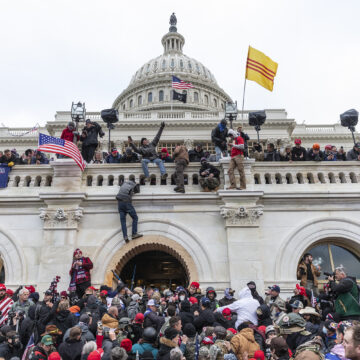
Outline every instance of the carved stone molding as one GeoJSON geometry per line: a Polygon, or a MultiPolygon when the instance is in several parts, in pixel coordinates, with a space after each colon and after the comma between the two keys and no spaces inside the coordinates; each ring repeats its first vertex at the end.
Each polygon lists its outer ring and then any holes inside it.
{"type": "Polygon", "coordinates": [[[184,144],[188,150],[193,149],[194,147],[194,140],[189,138],[185,139],[184,140],[184,144]]]}
{"type": "Polygon", "coordinates": [[[44,229],[77,229],[79,223],[83,215],[83,208],[79,207],[73,209],[67,209],[65,210],[61,208],[54,209],[44,208],[40,208],[40,213],[39,215],[40,219],[44,221],[44,229]]]}
{"type": "Polygon", "coordinates": [[[237,207],[233,207],[222,206],[220,209],[220,214],[226,221],[226,226],[247,227],[259,227],[259,219],[262,214],[263,216],[263,206],[249,206],[247,207],[243,206],[237,207]]]}

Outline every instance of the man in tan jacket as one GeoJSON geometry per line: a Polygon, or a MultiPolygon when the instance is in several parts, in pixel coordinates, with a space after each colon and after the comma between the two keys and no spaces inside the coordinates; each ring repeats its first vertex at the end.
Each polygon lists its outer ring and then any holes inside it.
{"type": "Polygon", "coordinates": [[[234,336],[231,340],[231,344],[233,351],[236,356],[238,360],[249,359],[253,357],[255,352],[261,349],[259,345],[255,340],[253,330],[245,323],[243,323],[238,326],[239,333],[234,336]],[[246,353],[247,355],[249,357],[246,357],[246,353]]]}
{"type": "Polygon", "coordinates": [[[310,253],[306,253],[303,257],[301,262],[299,263],[297,271],[297,279],[300,280],[300,285],[306,288],[306,289],[313,290],[314,295],[317,296],[318,294],[318,278],[321,274],[321,270],[320,266],[315,266],[312,262],[314,257],[310,253]]]}
{"type": "Polygon", "coordinates": [[[185,193],[184,184],[184,170],[188,164],[189,160],[188,151],[185,145],[177,145],[173,153],[173,157],[176,165],[175,174],[176,187],[174,188],[174,192],[185,193]]]}

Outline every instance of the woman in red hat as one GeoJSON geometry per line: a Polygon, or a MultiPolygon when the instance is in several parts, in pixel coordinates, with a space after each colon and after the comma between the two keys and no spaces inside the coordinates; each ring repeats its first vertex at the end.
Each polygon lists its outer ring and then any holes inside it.
{"type": "Polygon", "coordinates": [[[69,288],[69,292],[76,292],[76,293],[80,299],[87,288],[91,286],[91,280],[90,271],[93,267],[93,263],[91,261],[89,257],[83,257],[82,251],[79,249],[75,249],[73,256],[73,261],[72,266],[70,272],[71,280],[69,288]]]}

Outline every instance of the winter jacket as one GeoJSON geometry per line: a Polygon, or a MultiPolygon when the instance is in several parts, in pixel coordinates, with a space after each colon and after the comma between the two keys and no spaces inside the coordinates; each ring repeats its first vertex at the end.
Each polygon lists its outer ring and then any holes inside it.
{"type": "MultiPolygon", "coordinates": [[[[304,287],[306,287],[307,279],[307,266],[303,261],[299,263],[297,271],[297,279],[300,280],[300,285],[304,287]]],[[[311,265],[311,270],[313,275],[314,281],[314,286],[318,286],[318,282],[317,277],[321,275],[321,273],[312,263],[311,265]]]]}
{"type": "Polygon", "coordinates": [[[85,131],[87,135],[85,136],[82,134],[80,138],[82,142],[82,146],[85,147],[91,145],[97,145],[98,143],[98,135],[101,137],[105,135],[101,128],[101,127],[98,123],[94,122],[90,128],[84,127],[82,131],[84,133],[85,131]]]}
{"type": "Polygon", "coordinates": [[[140,186],[133,181],[129,180],[130,181],[125,181],[120,187],[119,191],[116,197],[117,201],[130,202],[131,204],[133,194],[141,192],[140,191],[140,186]]]}
{"type": "Polygon", "coordinates": [[[102,342],[102,346],[101,346],[104,351],[104,353],[102,357],[102,360],[110,360],[111,356],[111,350],[116,347],[119,347],[120,345],[118,341],[116,340],[111,341],[110,339],[104,338],[102,342]]]}
{"type": "Polygon", "coordinates": [[[121,163],[121,161],[122,157],[120,153],[117,153],[116,156],[114,156],[111,154],[109,154],[106,158],[106,163],[121,163]]]}
{"type": "Polygon", "coordinates": [[[215,321],[214,326],[220,325],[226,329],[231,328],[235,328],[236,316],[232,316],[230,320],[225,319],[225,317],[221,314],[223,313],[216,312],[215,314],[214,312],[215,321]]]}
{"type": "Polygon", "coordinates": [[[352,150],[348,151],[346,156],[346,160],[351,161],[358,161],[358,156],[360,155],[359,151],[358,153],[354,148],[352,150]]]}
{"type": "Polygon", "coordinates": [[[69,272],[71,279],[75,274],[75,282],[76,284],[80,284],[91,280],[90,271],[93,267],[93,264],[89,257],[83,257],[77,260],[78,261],[82,261],[82,265],[77,269],[74,269],[72,266],[69,272]]]}
{"type": "Polygon", "coordinates": [[[6,341],[0,344],[0,357],[5,358],[5,360],[9,360],[13,357],[17,357],[21,358],[22,350],[22,346],[20,342],[18,347],[10,347],[7,341],[6,341]]]}
{"type": "Polygon", "coordinates": [[[261,304],[257,312],[258,320],[258,326],[268,326],[273,324],[271,317],[271,312],[269,306],[265,304],[261,304]]]}
{"type": "Polygon", "coordinates": [[[235,325],[236,329],[242,322],[251,321],[254,325],[258,324],[256,309],[260,306],[259,302],[252,297],[251,290],[247,287],[239,291],[238,295],[239,299],[233,303],[224,307],[221,307],[216,310],[221,313],[225,307],[229,308],[233,312],[237,312],[237,320],[235,325]]]}
{"type": "Polygon", "coordinates": [[[24,311],[24,312],[26,316],[28,315],[28,311],[31,306],[35,304],[30,300],[27,300],[21,304],[20,301],[21,300],[17,300],[11,307],[11,311],[15,312],[20,311],[24,311]]]}
{"type": "Polygon", "coordinates": [[[157,134],[149,145],[142,145],[138,148],[132,143],[130,143],[130,145],[135,152],[141,155],[144,159],[153,160],[154,160],[159,157],[156,151],[156,147],[159,141],[164,128],[164,126],[161,126],[157,134]]]}
{"type": "Polygon", "coordinates": [[[81,355],[82,349],[85,343],[84,344],[83,340],[67,339],[66,341],[59,345],[58,351],[62,359],[63,360],[79,360],[81,359],[81,355]]]}
{"type": "Polygon", "coordinates": [[[241,137],[239,136],[234,139],[234,143],[232,147],[231,148],[231,158],[232,158],[239,155],[243,155],[244,153],[244,139],[241,137]]]}
{"type": "Polygon", "coordinates": [[[228,130],[226,126],[222,132],[220,129],[220,125],[222,124],[219,124],[212,130],[211,135],[211,139],[214,145],[218,147],[223,151],[227,150],[227,146],[226,139],[228,135],[228,130]]]}
{"type": "Polygon", "coordinates": [[[154,312],[150,310],[147,310],[144,315],[145,315],[144,324],[143,323],[144,328],[151,326],[152,327],[158,332],[160,332],[160,330],[165,321],[164,317],[158,315],[154,312]]]}
{"type": "Polygon", "coordinates": [[[259,344],[255,341],[254,334],[253,330],[249,328],[244,328],[246,329],[243,329],[231,339],[231,344],[234,352],[238,360],[243,360],[243,356],[244,352],[248,352],[248,358],[250,358],[254,357],[254,355],[255,351],[260,350],[260,348],[259,344]]]}
{"type": "Polygon", "coordinates": [[[129,328],[131,329],[131,333],[129,330],[127,338],[128,337],[131,340],[133,345],[136,344],[143,335],[144,327],[143,329],[142,324],[133,323],[129,328]]]}
{"type": "Polygon", "coordinates": [[[286,309],[286,305],[285,302],[279,295],[275,297],[271,297],[270,295],[267,295],[265,299],[265,304],[269,306],[271,314],[271,316],[273,320],[275,319],[277,314],[280,311],[277,309],[284,310],[286,309]]]}
{"type": "MultiPolygon", "coordinates": [[[[79,322],[76,326],[80,327],[81,331],[82,331],[81,335],[81,339],[83,342],[94,341],[95,341],[95,337],[94,335],[89,329],[88,325],[85,324],[81,322],[79,322]]],[[[63,341],[65,342],[69,337],[71,328],[68,328],[63,336],[63,341]]]]}
{"type": "Polygon", "coordinates": [[[275,161],[280,161],[280,157],[279,153],[275,150],[271,152],[265,152],[264,157],[264,161],[269,161],[267,162],[272,161],[270,162],[275,161]]]}
{"type": "Polygon", "coordinates": [[[200,316],[195,316],[194,319],[193,325],[194,325],[198,333],[201,333],[203,327],[208,326],[213,326],[215,319],[214,315],[213,310],[209,309],[204,309],[206,310],[201,311],[199,315],[200,316]]]}
{"type": "Polygon", "coordinates": [[[206,178],[207,177],[212,173],[215,178],[219,179],[220,173],[220,171],[215,167],[207,162],[203,162],[199,171],[199,175],[206,178]],[[207,173],[204,175],[202,175],[203,172],[207,173]]]}
{"type": "Polygon", "coordinates": [[[177,347],[177,345],[172,341],[164,337],[160,338],[160,348],[157,356],[157,360],[170,360],[170,352],[172,349],[177,347]]]}
{"type": "Polygon", "coordinates": [[[41,152],[41,154],[40,158],[35,157],[37,156],[32,157],[31,162],[31,164],[36,164],[38,160],[40,163],[41,164],[48,164],[49,162],[48,158],[43,154],[41,152]]]}
{"type": "MultiPolygon", "coordinates": [[[[184,356],[185,356],[186,360],[191,360],[195,359],[196,345],[196,337],[192,337],[194,338],[188,338],[188,340],[186,344],[184,356]]],[[[200,342],[200,339],[199,340],[200,342]]]]}
{"type": "Polygon", "coordinates": [[[310,161],[322,161],[324,159],[324,155],[322,151],[317,152],[319,153],[315,153],[314,154],[313,149],[310,149],[307,155],[307,160],[310,161]]]}
{"type": "Polygon", "coordinates": [[[229,299],[224,296],[223,298],[219,300],[219,306],[222,307],[226,307],[226,306],[231,304],[235,302],[237,300],[234,298],[229,299]]]}
{"type": "Polygon", "coordinates": [[[185,325],[189,323],[192,324],[193,324],[194,320],[194,316],[190,311],[190,307],[189,305],[189,309],[185,311],[184,312],[182,307],[182,309],[179,313],[178,315],[181,319],[182,327],[183,329],[185,325]]]}
{"type": "Polygon", "coordinates": [[[92,303],[94,304],[86,304],[86,306],[81,310],[81,314],[87,313],[91,313],[91,317],[92,319],[91,323],[88,327],[91,332],[95,335],[96,335],[98,321],[100,321],[102,317],[102,315],[107,311],[102,312],[100,309],[100,305],[96,303],[92,303]]]}
{"type": "Polygon", "coordinates": [[[121,158],[120,163],[135,163],[139,162],[139,160],[138,156],[134,153],[132,151],[131,156],[127,156],[126,152],[121,158]]]}
{"type": "Polygon", "coordinates": [[[188,152],[185,146],[183,145],[179,145],[181,146],[177,146],[174,151],[173,154],[174,161],[176,162],[180,160],[185,160],[188,165],[189,161],[189,157],[188,152]]]}
{"type": "MultiPolygon", "coordinates": [[[[61,136],[60,137],[61,139],[66,140],[72,142],[73,142],[74,136],[74,131],[76,130],[71,131],[67,126],[62,132],[61,136]]],[[[79,135],[76,135],[77,140],[79,140],[79,135]]]]}
{"type": "Polygon", "coordinates": [[[307,156],[306,149],[303,147],[297,148],[296,146],[292,148],[292,161],[306,161],[307,156]],[[301,156],[302,154],[302,158],[301,156]]]}
{"type": "Polygon", "coordinates": [[[205,157],[203,149],[199,150],[201,151],[196,151],[196,149],[194,149],[189,151],[189,161],[192,162],[200,162],[201,158],[205,157]]]}
{"type": "MultiPolygon", "coordinates": [[[[65,334],[66,330],[76,325],[77,321],[75,316],[68,310],[62,310],[57,313],[56,312],[52,320],[50,320],[49,324],[56,325],[56,326],[62,333],[63,334],[65,334]]],[[[61,338],[62,340],[62,338],[62,334],[61,338]]]]}
{"type": "Polygon", "coordinates": [[[105,313],[102,318],[101,321],[103,325],[103,326],[108,327],[113,329],[117,329],[119,324],[118,320],[107,313],[105,313]]]}
{"type": "Polygon", "coordinates": [[[24,348],[26,347],[31,336],[34,330],[35,324],[35,311],[36,305],[34,305],[30,307],[28,312],[28,316],[23,319],[20,324],[18,332],[20,337],[20,340],[24,348]]]}
{"type": "Polygon", "coordinates": [[[48,356],[44,349],[40,346],[36,346],[32,349],[32,353],[31,360],[47,360],[48,356]]]}
{"type": "Polygon", "coordinates": [[[16,157],[16,155],[12,153],[10,158],[8,158],[4,155],[0,157],[0,163],[9,164],[11,162],[12,162],[16,165],[21,163],[21,162],[20,158],[16,157]]]}
{"type": "Polygon", "coordinates": [[[153,355],[154,359],[157,359],[158,349],[156,348],[152,345],[148,343],[140,343],[142,344],[137,343],[133,345],[131,352],[136,355],[137,351],[139,355],[141,355],[146,351],[150,351],[153,355]]]}
{"type": "Polygon", "coordinates": [[[359,295],[359,291],[356,283],[356,279],[348,277],[340,280],[338,284],[333,281],[330,282],[330,286],[332,291],[336,295],[335,302],[335,310],[341,317],[343,319],[350,316],[359,316],[360,314],[359,295]]]}

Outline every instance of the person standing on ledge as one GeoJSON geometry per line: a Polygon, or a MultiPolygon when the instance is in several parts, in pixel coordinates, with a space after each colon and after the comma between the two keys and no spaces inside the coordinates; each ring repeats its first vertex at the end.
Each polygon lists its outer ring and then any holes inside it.
{"type": "Polygon", "coordinates": [[[134,193],[140,193],[140,188],[139,184],[136,184],[134,180],[130,180],[124,182],[120,187],[120,189],[116,197],[118,201],[118,209],[120,216],[121,225],[124,241],[128,244],[129,240],[127,233],[126,219],[126,215],[129,214],[133,220],[132,225],[132,240],[144,236],[137,232],[138,217],[136,212],[132,204],[132,197],[134,193]]]}
{"type": "Polygon", "coordinates": [[[165,122],[161,122],[160,128],[158,132],[154,138],[151,143],[147,138],[142,138],[140,142],[140,146],[138,149],[134,144],[132,139],[129,135],[128,142],[131,147],[134,151],[142,156],[142,167],[145,177],[145,181],[150,181],[150,177],[148,168],[148,164],[151,162],[156,164],[159,167],[161,175],[161,180],[165,180],[167,176],[166,170],[163,161],[159,157],[157,153],[156,148],[160,139],[162,133],[165,126],[165,122]]]}
{"type": "Polygon", "coordinates": [[[176,187],[174,188],[174,192],[185,193],[184,184],[184,170],[189,163],[189,157],[187,148],[183,145],[177,145],[173,153],[173,157],[176,165],[175,175],[176,187]]]}
{"type": "Polygon", "coordinates": [[[228,144],[231,146],[231,158],[228,172],[230,183],[230,187],[226,188],[229,189],[246,190],[246,181],[243,162],[244,158],[244,139],[235,132],[234,130],[230,129],[228,133],[230,137],[233,142],[228,144]],[[240,176],[240,188],[236,188],[236,181],[234,171],[235,168],[237,168],[239,172],[240,176]]]}
{"type": "Polygon", "coordinates": [[[73,261],[72,266],[70,272],[71,280],[69,288],[69,292],[76,292],[79,299],[82,297],[88,287],[91,286],[91,280],[90,271],[93,267],[93,264],[89,257],[83,257],[82,251],[78,247],[73,254],[73,261]]]}

